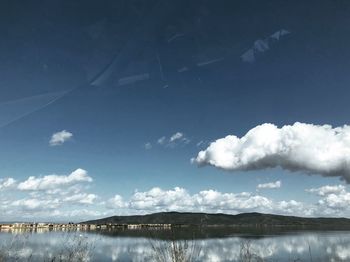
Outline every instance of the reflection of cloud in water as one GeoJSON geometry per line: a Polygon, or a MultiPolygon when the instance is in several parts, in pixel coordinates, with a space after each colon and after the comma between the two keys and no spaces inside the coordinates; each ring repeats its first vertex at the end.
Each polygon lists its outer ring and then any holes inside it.
{"type": "MultiPolygon", "coordinates": [[[[350,234],[344,234],[340,236],[329,234],[311,234],[289,235],[246,240],[242,238],[236,237],[221,239],[215,239],[199,240],[195,241],[196,245],[200,246],[201,250],[199,257],[199,261],[239,261],[240,255],[241,245],[243,241],[251,241],[251,251],[262,258],[268,260],[287,261],[291,258],[310,259],[309,246],[313,257],[323,259],[334,258],[339,260],[347,261],[350,257],[350,234]]],[[[148,240],[140,238],[135,239],[131,238],[127,238],[115,240],[109,238],[102,241],[101,245],[102,249],[100,252],[104,254],[112,254],[110,258],[114,261],[122,261],[123,259],[132,258],[132,261],[152,261],[152,251],[148,240]]]]}
{"type": "MultiPolygon", "coordinates": [[[[245,238],[237,237],[196,240],[193,243],[200,248],[199,261],[239,261],[242,242],[249,241],[251,250],[255,254],[266,260],[289,261],[295,259],[310,260],[309,245],[313,259],[316,261],[321,260],[327,261],[333,259],[337,261],[349,261],[350,257],[350,232],[340,232],[316,233],[304,233],[289,235],[268,236],[264,238],[245,238]]],[[[145,238],[117,237],[112,237],[95,234],[87,234],[89,240],[93,241],[95,245],[94,252],[94,260],[101,261],[133,261],[137,262],[153,260],[153,251],[149,240],[145,238]]],[[[33,234],[28,237],[26,246],[18,248],[17,257],[25,258],[31,254],[35,258],[51,257],[55,255],[61,246],[67,233],[51,232],[44,234],[33,234]]],[[[0,238],[1,243],[5,242],[11,239],[11,234],[1,233],[0,238]]],[[[15,256],[15,252],[11,255],[15,256]]]]}
{"type": "Polygon", "coordinates": [[[347,262],[350,258],[350,246],[349,244],[345,246],[339,246],[339,245],[335,247],[336,251],[335,252],[339,258],[343,260],[347,260],[347,262]]]}

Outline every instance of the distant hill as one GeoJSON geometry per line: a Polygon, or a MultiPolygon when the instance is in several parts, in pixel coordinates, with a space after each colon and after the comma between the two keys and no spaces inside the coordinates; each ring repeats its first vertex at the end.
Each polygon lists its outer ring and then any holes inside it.
{"type": "Polygon", "coordinates": [[[315,227],[319,227],[350,228],[350,219],[344,218],[309,218],[290,216],[275,215],[258,213],[244,213],[236,215],[220,214],[195,213],[167,212],[162,212],[160,213],[156,213],[145,215],[123,216],[115,216],[94,220],[86,221],[81,223],[88,224],[163,224],[182,225],[205,226],[292,226],[315,227]]]}

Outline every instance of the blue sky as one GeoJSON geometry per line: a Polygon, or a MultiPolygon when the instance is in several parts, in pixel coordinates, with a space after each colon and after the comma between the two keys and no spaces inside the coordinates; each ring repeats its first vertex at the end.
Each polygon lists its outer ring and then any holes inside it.
{"type": "MultiPolygon", "coordinates": [[[[67,221],[122,214],[146,213],[171,210],[236,213],[256,211],[270,213],[316,216],[349,216],[350,193],[347,189],[349,143],[346,139],[347,129],[341,128],[342,138],[323,126],[342,127],[348,124],[349,66],[348,2],[342,1],[327,1],[282,5],[277,1],[271,1],[266,5],[254,1],[219,4],[202,1],[188,3],[187,13],[182,12],[185,3],[166,1],[160,6],[153,1],[133,6],[110,1],[97,4],[89,1],[74,4],[59,0],[27,4],[25,12],[14,2],[2,7],[6,37],[0,49],[2,75],[0,81],[0,221],[19,220],[44,220],[67,221]],[[221,148],[209,149],[210,143],[230,135],[243,138],[248,131],[266,123],[275,124],[279,136],[281,127],[303,122],[307,128],[314,127],[304,140],[303,133],[294,132],[292,142],[302,141],[304,145],[328,152],[324,159],[333,163],[323,169],[311,168],[309,164],[320,160],[314,155],[294,162],[294,155],[303,155],[304,149],[287,148],[290,155],[278,151],[264,159],[268,164],[261,165],[248,158],[248,167],[223,167],[221,160],[221,148]],[[205,160],[191,161],[201,151],[210,152],[205,160]],[[290,172],[290,160],[296,172],[290,172]],[[20,19],[13,20],[14,12],[20,19]]],[[[229,156],[245,155],[245,145],[228,152],[229,156]]],[[[261,150],[261,145],[251,139],[250,149],[261,150]]],[[[282,137],[277,143],[285,143],[282,137]]]]}

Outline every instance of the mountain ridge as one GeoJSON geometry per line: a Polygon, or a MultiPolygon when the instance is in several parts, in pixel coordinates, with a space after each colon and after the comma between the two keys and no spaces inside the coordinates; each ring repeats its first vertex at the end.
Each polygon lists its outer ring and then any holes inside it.
{"type": "Polygon", "coordinates": [[[343,217],[336,218],[332,217],[303,217],[280,215],[260,213],[256,212],[246,213],[242,213],[234,215],[221,213],[212,213],[178,212],[173,211],[169,212],[162,212],[143,215],[119,216],[114,216],[81,222],[83,224],[165,224],[189,226],[281,226],[324,227],[350,227],[350,219],[343,217]]]}

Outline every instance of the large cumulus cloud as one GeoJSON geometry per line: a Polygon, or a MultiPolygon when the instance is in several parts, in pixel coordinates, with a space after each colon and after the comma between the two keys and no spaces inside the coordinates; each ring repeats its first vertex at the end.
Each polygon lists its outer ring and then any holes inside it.
{"type": "Polygon", "coordinates": [[[298,122],[292,125],[286,125],[280,128],[275,125],[267,123],[257,126],[240,138],[234,135],[230,135],[215,141],[206,149],[199,152],[197,157],[192,160],[199,165],[211,165],[226,170],[234,171],[241,170],[255,170],[278,167],[292,171],[301,171],[310,174],[319,174],[323,176],[338,176],[350,183],[350,126],[337,127],[335,128],[329,125],[317,125],[301,123],[298,122]]]}

